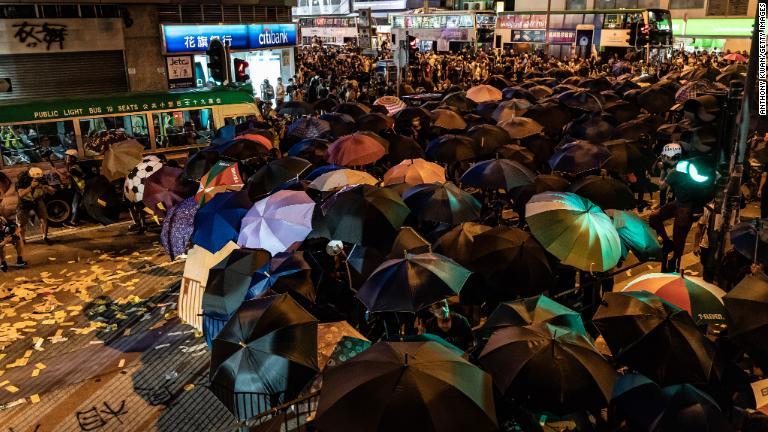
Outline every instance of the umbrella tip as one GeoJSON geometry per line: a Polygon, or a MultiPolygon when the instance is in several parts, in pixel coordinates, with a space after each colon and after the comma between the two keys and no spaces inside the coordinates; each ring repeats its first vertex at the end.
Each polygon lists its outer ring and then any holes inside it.
{"type": "Polygon", "coordinates": [[[239,341],[239,345],[242,347],[246,347],[248,345],[243,341],[239,341]]]}

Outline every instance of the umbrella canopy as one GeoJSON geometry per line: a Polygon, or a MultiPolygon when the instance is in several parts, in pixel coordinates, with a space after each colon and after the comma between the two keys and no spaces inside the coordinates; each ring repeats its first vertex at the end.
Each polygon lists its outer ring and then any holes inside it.
{"type": "Polygon", "coordinates": [[[172,260],[183,254],[186,254],[191,238],[194,226],[194,217],[198,209],[197,203],[192,196],[182,201],[175,206],[170,208],[164,218],[160,237],[162,245],[172,260]]]}
{"type": "Polygon", "coordinates": [[[611,155],[607,148],[584,141],[577,141],[566,144],[549,159],[549,166],[554,171],[577,175],[588,171],[599,170],[601,166],[611,155]]]}
{"type": "Polygon", "coordinates": [[[498,101],[502,99],[502,92],[498,89],[490,85],[482,84],[473,87],[466,91],[466,97],[475,102],[480,103],[492,101],[498,101]]]}
{"type": "Polygon", "coordinates": [[[324,98],[316,101],[313,105],[315,111],[322,114],[327,113],[331,113],[336,107],[338,105],[336,100],[331,98],[324,98]]]}
{"type": "Polygon", "coordinates": [[[511,143],[511,138],[505,130],[495,125],[482,124],[474,126],[467,131],[466,135],[475,141],[475,150],[477,154],[482,156],[491,155],[501,146],[511,143]]]}
{"type": "Polygon", "coordinates": [[[365,184],[374,186],[378,184],[378,180],[366,172],[348,169],[337,169],[320,175],[309,184],[309,188],[326,192],[340,189],[346,186],[352,185],[365,184]]]}
{"type": "Polygon", "coordinates": [[[147,209],[151,210],[156,217],[163,217],[169,209],[175,206],[187,198],[192,197],[198,188],[198,184],[182,177],[182,168],[163,166],[145,179],[144,186],[143,201],[147,209]]]}
{"type": "Polygon", "coordinates": [[[267,287],[273,292],[278,293],[286,293],[303,303],[315,303],[316,299],[316,290],[312,278],[312,268],[306,260],[304,256],[304,252],[298,251],[289,250],[275,254],[271,261],[268,273],[268,278],[265,282],[266,287],[257,287],[257,289],[262,290],[267,287]]]}
{"type": "Polygon", "coordinates": [[[194,230],[192,238],[193,243],[200,246],[213,253],[219,250],[228,242],[237,240],[242,220],[252,204],[246,193],[242,192],[223,192],[216,195],[203,207],[196,213],[194,223],[194,230]]]}
{"type": "Polygon", "coordinates": [[[401,100],[395,96],[384,96],[379,98],[374,101],[373,105],[380,105],[385,107],[389,115],[393,115],[401,110],[406,107],[406,104],[401,100]]]}
{"type": "Polygon", "coordinates": [[[661,392],[664,403],[663,413],[654,420],[651,430],[658,431],[703,432],[736,432],[730,423],[727,415],[721,411],[719,406],[712,397],[690,384],[681,384],[664,387],[661,392]]]}
{"type": "Polygon", "coordinates": [[[606,213],[610,216],[622,242],[622,256],[626,257],[628,251],[632,251],[639,260],[654,260],[659,258],[661,254],[661,247],[658,241],[656,232],[648,226],[646,222],[633,212],[629,212],[618,210],[608,210],[606,213]]]}
{"type": "Polygon", "coordinates": [[[360,288],[357,296],[370,312],[416,312],[434,303],[460,293],[471,272],[447,257],[434,253],[412,254],[405,252],[403,258],[387,260],[379,266],[360,288]]]}
{"type": "Polygon", "coordinates": [[[547,174],[540,174],[536,176],[531,184],[522,186],[517,188],[512,191],[512,195],[516,205],[523,206],[518,209],[524,214],[524,206],[534,195],[546,192],[562,192],[566,190],[570,184],[566,179],[557,175],[547,174]]]}
{"type": "Polygon", "coordinates": [[[200,180],[200,187],[194,198],[201,207],[211,200],[214,196],[220,192],[240,190],[244,185],[237,163],[232,161],[218,161],[213,166],[200,180]]]}
{"type": "Polygon", "coordinates": [[[368,131],[376,133],[380,133],[389,129],[392,129],[394,125],[394,120],[389,116],[379,113],[369,113],[358,118],[357,121],[359,131],[368,131]]]}
{"type": "Polygon", "coordinates": [[[611,155],[604,163],[602,167],[609,171],[613,171],[620,174],[627,174],[632,173],[637,174],[641,174],[650,168],[653,162],[646,151],[641,150],[635,142],[623,139],[602,142],[609,151],[611,155]]]}
{"type": "Polygon", "coordinates": [[[615,266],[621,256],[621,243],[620,238],[609,217],[596,205],[583,197],[568,192],[546,192],[533,196],[526,206],[525,211],[526,219],[533,235],[544,247],[564,263],[585,271],[605,271],[615,266]]]}
{"type": "Polygon", "coordinates": [[[404,160],[387,171],[384,175],[382,183],[384,185],[400,184],[403,183],[414,185],[432,183],[443,183],[446,181],[445,172],[445,168],[435,163],[425,161],[424,159],[419,158],[417,159],[410,159],[404,160]]]}
{"type": "Polygon", "coordinates": [[[217,151],[206,148],[206,149],[198,151],[189,155],[184,167],[184,175],[188,178],[199,182],[203,176],[221,159],[221,154],[217,151]]]}
{"type": "Polygon", "coordinates": [[[597,352],[587,336],[547,323],[540,323],[522,327],[510,326],[499,329],[493,333],[477,360],[482,368],[491,374],[495,386],[505,395],[513,397],[524,406],[561,414],[590,409],[598,409],[606,405],[611,395],[616,376],[615,369],[597,352]]]}
{"type": "Polygon", "coordinates": [[[443,163],[451,163],[459,161],[463,161],[475,158],[477,155],[474,148],[474,141],[468,137],[460,135],[445,134],[429,142],[426,149],[426,156],[433,161],[443,163]]]}
{"type": "Polygon", "coordinates": [[[337,359],[334,358],[334,352],[337,352],[338,345],[342,343],[341,349],[352,348],[348,355],[348,359],[354,358],[364,350],[359,348],[370,347],[370,342],[350,324],[346,321],[338,321],[336,322],[322,323],[318,324],[317,346],[318,348],[318,364],[322,370],[329,366],[333,366],[337,364],[337,359]]]}
{"type": "Polygon", "coordinates": [[[287,135],[296,137],[302,139],[323,137],[331,131],[331,125],[326,121],[316,117],[303,117],[296,120],[288,126],[286,133],[287,135]]]}
{"type": "Polygon", "coordinates": [[[532,103],[526,99],[510,99],[499,104],[492,114],[493,119],[498,122],[501,122],[512,118],[521,116],[531,107],[532,103]]]}
{"type": "Polygon", "coordinates": [[[507,87],[502,90],[503,100],[507,100],[519,98],[520,99],[525,99],[531,102],[536,102],[538,98],[535,96],[527,89],[520,87],[507,87]]]}
{"type": "Polygon", "coordinates": [[[505,159],[494,159],[476,163],[469,168],[461,177],[462,184],[483,189],[497,190],[502,189],[506,191],[518,187],[531,184],[535,176],[530,170],[519,163],[505,159]]]}
{"type": "Polygon", "coordinates": [[[728,54],[727,54],[723,57],[725,60],[745,63],[748,61],[747,58],[740,54],[736,53],[730,53],[728,54]]]}
{"type": "Polygon", "coordinates": [[[545,251],[539,243],[528,233],[518,228],[498,226],[488,230],[484,231],[473,236],[472,242],[468,244],[471,248],[471,252],[467,253],[469,259],[466,265],[469,269],[481,276],[492,290],[491,297],[496,300],[506,300],[513,299],[522,295],[533,295],[541,293],[552,286],[552,271],[545,251]]]}
{"type": "Polygon", "coordinates": [[[768,333],[768,295],[768,279],[762,274],[748,275],[723,297],[728,325],[728,337],[748,352],[764,369],[768,367],[768,347],[765,343],[768,333]]]}
{"type": "Polygon", "coordinates": [[[324,237],[330,239],[381,247],[388,249],[410,211],[408,207],[393,190],[366,185],[359,185],[336,193],[321,211],[316,210],[313,220],[314,232],[309,236],[316,237],[324,237]]]}
{"type": "Polygon", "coordinates": [[[688,99],[693,99],[701,95],[715,91],[727,90],[717,83],[707,80],[698,80],[689,82],[680,87],[675,94],[674,98],[674,102],[680,104],[685,103],[688,99]]]}
{"type": "Polygon", "coordinates": [[[397,134],[393,132],[387,132],[382,136],[389,142],[388,153],[384,158],[391,163],[398,163],[404,160],[410,159],[423,158],[425,154],[423,147],[416,141],[413,138],[397,134]]]}
{"type": "Polygon", "coordinates": [[[589,91],[582,89],[570,90],[564,92],[557,96],[558,101],[569,107],[578,111],[594,112],[598,113],[603,110],[603,101],[597,96],[589,91]]]}
{"type": "Polygon", "coordinates": [[[266,400],[275,405],[294,399],[302,388],[320,371],[317,362],[317,320],[287,294],[246,301],[227,323],[213,342],[210,374],[211,388],[219,399],[240,419],[253,417],[266,407],[256,405],[260,398],[252,397],[252,393],[271,395],[266,400]]]}
{"type": "Polygon", "coordinates": [[[531,85],[527,90],[538,100],[551,96],[553,93],[553,89],[544,85],[531,85]]]}
{"type": "Polygon", "coordinates": [[[543,131],[544,127],[536,121],[530,118],[524,117],[514,117],[501,122],[497,125],[508,133],[512,139],[521,139],[541,133],[543,131]]]}
{"type": "Polygon", "coordinates": [[[665,85],[660,85],[658,84],[652,85],[642,90],[637,96],[637,105],[651,113],[663,113],[670,109],[675,103],[675,88],[665,85]]]}
{"type": "Polygon", "coordinates": [[[139,202],[143,200],[144,185],[145,179],[161,168],[163,164],[159,158],[153,155],[148,155],[143,158],[142,161],[131,170],[126,177],[123,189],[125,197],[132,202],[139,202]]]}
{"type": "Polygon", "coordinates": [[[285,251],[292,243],[303,241],[312,229],[312,216],[315,203],[304,191],[281,190],[255,203],[246,214],[243,219],[237,243],[242,247],[263,248],[274,254],[285,251]]]}
{"type": "Polygon", "coordinates": [[[430,112],[420,107],[407,106],[399,111],[394,115],[395,120],[397,125],[410,125],[413,119],[418,119],[422,121],[428,121],[431,119],[430,112]]]}
{"type": "Polygon", "coordinates": [[[638,277],[625,286],[624,291],[647,291],[656,295],[676,306],[688,312],[698,324],[711,323],[725,323],[725,317],[722,297],[726,294],[720,288],[697,277],[691,277],[674,273],[650,273],[638,277]]]}
{"type": "Polygon", "coordinates": [[[432,125],[438,127],[450,130],[463,130],[467,128],[467,123],[461,115],[454,111],[447,109],[435,109],[431,114],[432,125]]]}
{"type": "Polygon", "coordinates": [[[501,158],[507,159],[518,163],[534,171],[538,166],[537,156],[530,150],[526,147],[514,144],[507,144],[497,149],[497,155],[501,158]]]}
{"type": "Polygon", "coordinates": [[[367,165],[375,162],[382,158],[386,151],[380,142],[368,135],[357,133],[356,134],[348,135],[342,137],[333,142],[329,147],[326,156],[326,160],[330,163],[337,165],[348,166],[358,166],[367,165]]]}
{"type": "Polygon", "coordinates": [[[116,143],[122,142],[131,139],[122,129],[110,129],[108,130],[102,130],[92,135],[85,137],[83,145],[86,156],[92,156],[104,154],[108,148],[116,143]]]}
{"type": "Polygon", "coordinates": [[[657,384],[642,374],[634,373],[628,373],[618,378],[615,384],[609,407],[609,417],[615,422],[626,421],[627,425],[630,425],[638,430],[650,430],[651,423],[663,412],[664,406],[661,389],[657,384]]]}
{"type": "Polygon", "coordinates": [[[288,151],[288,156],[296,157],[304,159],[314,164],[320,164],[325,162],[325,154],[330,144],[330,142],[324,139],[316,138],[309,138],[300,141],[292,145],[288,151]]]}
{"type": "Polygon", "coordinates": [[[610,114],[615,118],[618,123],[626,122],[638,117],[641,113],[641,109],[635,104],[622,100],[618,100],[614,102],[606,103],[604,107],[605,112],[610,114]]]}
{"type": "Polygon", "coordinates": [[[340,137],[354,133],[356,126],[355,118],[347,114],[332,112],[320,116],[320,119],[328,122],[331,128],[331,135],[334,137],[340,137]]]}
{"type": "Polygon", "coordinates": [[[752,222],[745,221],[734,225],[729,233],[731,244],[736,251],[753,262],[753,263],[768,264],[768,231],[764,227],[758,231],[757,226],[752,222]]]}
{"type": "Polygon", "coordinates": [[[355,102],[343,102],[337,106],[335,112],[337,113],[346,114],[350,116],[356,120],[360,117],[370,112],[370,108],[362,104],[355,102]]]}
{"type": "Polygon", "coordinates": [[[603,209],[619,209],[626,210],[635,208],[637,204],[634,194],[625,183],[610,177],[593,175],[595,176],[586,176],[569,186],[568,191],[579,195],[588,199],[603,209]]]}
{"type": "Polygon", "coordinates": [[[125,176],[135,167],[142,162],[143,156],[144,146],[134,139],[127,139],[127,140],[114,143],[104,152],[104,158],[101,165],[101,174],[110,181],[116,180],[125,176]]]}
{"type": "Polygon", "coordinates": [[[491,227],[473,222],[465,222],[444,233],[434,244],[434,251],[443,255],[447,256],[462,265],[466,266],[472,261],[474,250],[473,243],[476,236],[491,229],[491,227]]]}
{"type": "Polygon", "coordinates": [[[318,406],[316,422],[320,430],[347,431],[456,432],[469,430],[481,432],[498,430],[490,376],[438,343],[431,342],[380,342],[353,358],[336,367],[327,369],[323,376],[323,387],[318,406]]]}
{"type": "Polygon", "coordinates": [[[394,259],[402,257],[405,252],[415,254],[431,252],[431,243],[425,239],[410,227],[405,226],[400,228],[399,232],[394,241],[390,252],[386,259],[394,259]]]}
{"type": "Polygon", "coordinates": [[[554,102],[549,102],[545,103],[540,103],[533,105],[527,109],[523,116],[534,120],[543,126],[545,131],[549,135],[554,136],[560,134],[564,126],[568,124],[572,119],[572,115],[569,109],[564,105],[554,102]]]}
{"type": "Polygon", "coordinates": [[[266,155],[273,149],[274,144],[269,138],[262,134],[251,133],[237,136],[232,140],[224,144],[215,147],[215,150],[219,152],[223,156],[230,159],[240,161],[245,161],[266,155]]]}
{"type": "Polygon", "coordinates": [[[566,126],[565,131],[566,135],[572,139],[583,139],[593,143],[601,143],[606,140],[610,139],[615,127],[615,121],[611,116],[582,115],[566,126]]]}
{"type": "Polygon", "coordinates": [[[313,114],[315,110],[313,106],[306,102],[302,101],[290,100],[292,101],[283,102],[280,106],[278,113],[282,115],[297,116],[302,116],[309,115],[313,114]]]}
{"type": "MultiPolygon", "coordinates": [[[[100,176],[87,180],[83,199],[83,203],[88,215],[103,225],[107,225],[118,222],[123,201],[119,190],[103,176],[100,176]]],[[[14,189],[10,188],[2,202],[10,201],[7,194],[11,194],[15,198],[19,197],[17,193],[14,189]]],[[[12,201],[13,206],[14,213],[16,209],[16,203],[12,201]]]]}
{"type": "Polygon", "coordinates": [[[580,314],[570,308],[566,307],[544,295],[535,296],[509,302],[500,303],[489,316],[483,327],[483,333],[488,336],[497,329],[509,326],[525,326],[538,323],[546,323],[565,328],[583,335],[588,336],[580,314]]]}
{"type": "Polygon", "coordinates": [[[448,106],[453,107],[464,113],[470,112],[476,107],[476,102],[469,98],[467,96],[464,92],[454,92],[447,95],[442,99],[441,104],[448,106]]]}
{"type": "Polygon", "coordinates": [[[296,157],[289,156],[270,161],[260,168],[248,179],[246,187],[250,199],[255,200],[268,194],[285,183],[296,179],[312,165],[309,161],[296,157]]]}
{"type": "Polygon", "coordinates": [[[478,219],[480,215],[481,203],[471,195],[457,187],[450,182],[415,185],[406,191],[403,196],[404,201],[419,220],[446,223],[452,225],[478,219]]]}
{"type": "Polygon", "coordinates": [[[508,80],[502,75],[492,75],[485,80],[484,84],[492,86],[500,90],[504,90],[512,85],[512,82],[508,80]]]}
{"type": "Polygon", "coordinates": [[[261,279],[263,275],[257,275],[260,271],[264,271],[270,262],[271,254],[263,249],[240,248],[232,250],[229,255],[210,268],[206,286],[202,301],[203,309],[206,313],[213,313],[229,317],[236,311],[245,300],[249,289],[254,282],[254,278],[261,279]]]}
{"type": "Polygon", "coordinates": [[[669,384],[683,382],[706,383],[715,370],[714,360],[715,350],[714,346],[698,329],[688,313],[656,296],[648,292],[635,291],[604,293],[602,302],[593,318],[593,322],[598,329],[610,348],[616,361],[632,368],[663,384],[669,384]]]}

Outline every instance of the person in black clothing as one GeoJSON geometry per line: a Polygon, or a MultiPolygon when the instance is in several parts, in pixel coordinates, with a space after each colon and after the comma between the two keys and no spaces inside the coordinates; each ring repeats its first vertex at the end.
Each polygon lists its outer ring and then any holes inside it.
{"type": "Polygon", "coordinates": [[[4,250],[6,245],[12,245],[15,247],[17,255],[17,266],[22,267],[27,264],[23,258],[23,243],[20,236],[21,231],[18,225],[14,222],[4,217],[0,216],[0,271],[4,272],[8,272],[8,265],[5,259],[5,255],[4,250]]]}
{"type": "Polygon", "coordinates": [[[429,307],[433,317],[427,321],[424,329],[427,333],[439,336],[445,340],[466,352],[474,345],[474,338],[471,327],[467,318],[455,312],[451,312],[446,301],[442,301],[434,304],[429,307]]]}

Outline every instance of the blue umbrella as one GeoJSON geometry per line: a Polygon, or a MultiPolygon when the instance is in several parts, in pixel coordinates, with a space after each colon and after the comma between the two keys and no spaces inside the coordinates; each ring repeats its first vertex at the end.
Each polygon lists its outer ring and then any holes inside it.
{"type": "Polygon", "coordinates": [[[214,138],[211,143],[211,144],[215,146],[227,143],[235,137],[236,131],[234,125],[226,125],[217,130],[214,138]]]}
{"type": "Polygon", "coordinates": [[[321,166],[311,171],[304,179],[308,181],[312,181],[324,174],[333,171],[346,168],[338,165],[334,165],[330,164],[332,165],[327,165],[321,166]]]}
{"type": "Polygon", "coordinates": [[[194,231],[192,237],[192,242],[213,253],[219,250],[230,241],[236,242],[238,237],[242,219],[252,204],[247,195],[247,191],[240,191],[236,192],[222,192],[216,195],[202,208],[196,214],[194,220],[194,231]]]}
{"type": "Polygon", "coordinates": [[[193,196],[182,201],[168,211],[164,220],[161,233],[161,243],[172,259],[186,253],[189,242],[193,232],[195,214],[197,213],[198,207],[193,196]]]}

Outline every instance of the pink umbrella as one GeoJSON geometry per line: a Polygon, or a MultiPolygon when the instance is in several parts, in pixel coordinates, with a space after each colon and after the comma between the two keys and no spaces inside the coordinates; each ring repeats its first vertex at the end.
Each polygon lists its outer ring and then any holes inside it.
{"type": "Polygon", "coordinates": [[[246,214],[242,221],[238,242],[241,247],[256,248],[264,248],[274,255],[287,249],[292,243],[303,241],[312,229],[312,217],[315,203],[304,191],[281,190],[255,203],[246,214]]]}
{"type": "Polygon", "coordinates": [[[329,147],[326,154],[326,160],[330,163],[345,166],[358,166],[370,164],[379,160],[386,152],[385,148],[374,138],[369,135],[361,133],[355,133],[355,134],[343,136],[332,143],[329,147]]]}
{"type": "Polygon", "coordinates": [[[735,53],[731,53],[724,56],[725,60],[741,62],[745,63],[749,60],[748,59],[740,54],[735,53]]]}

